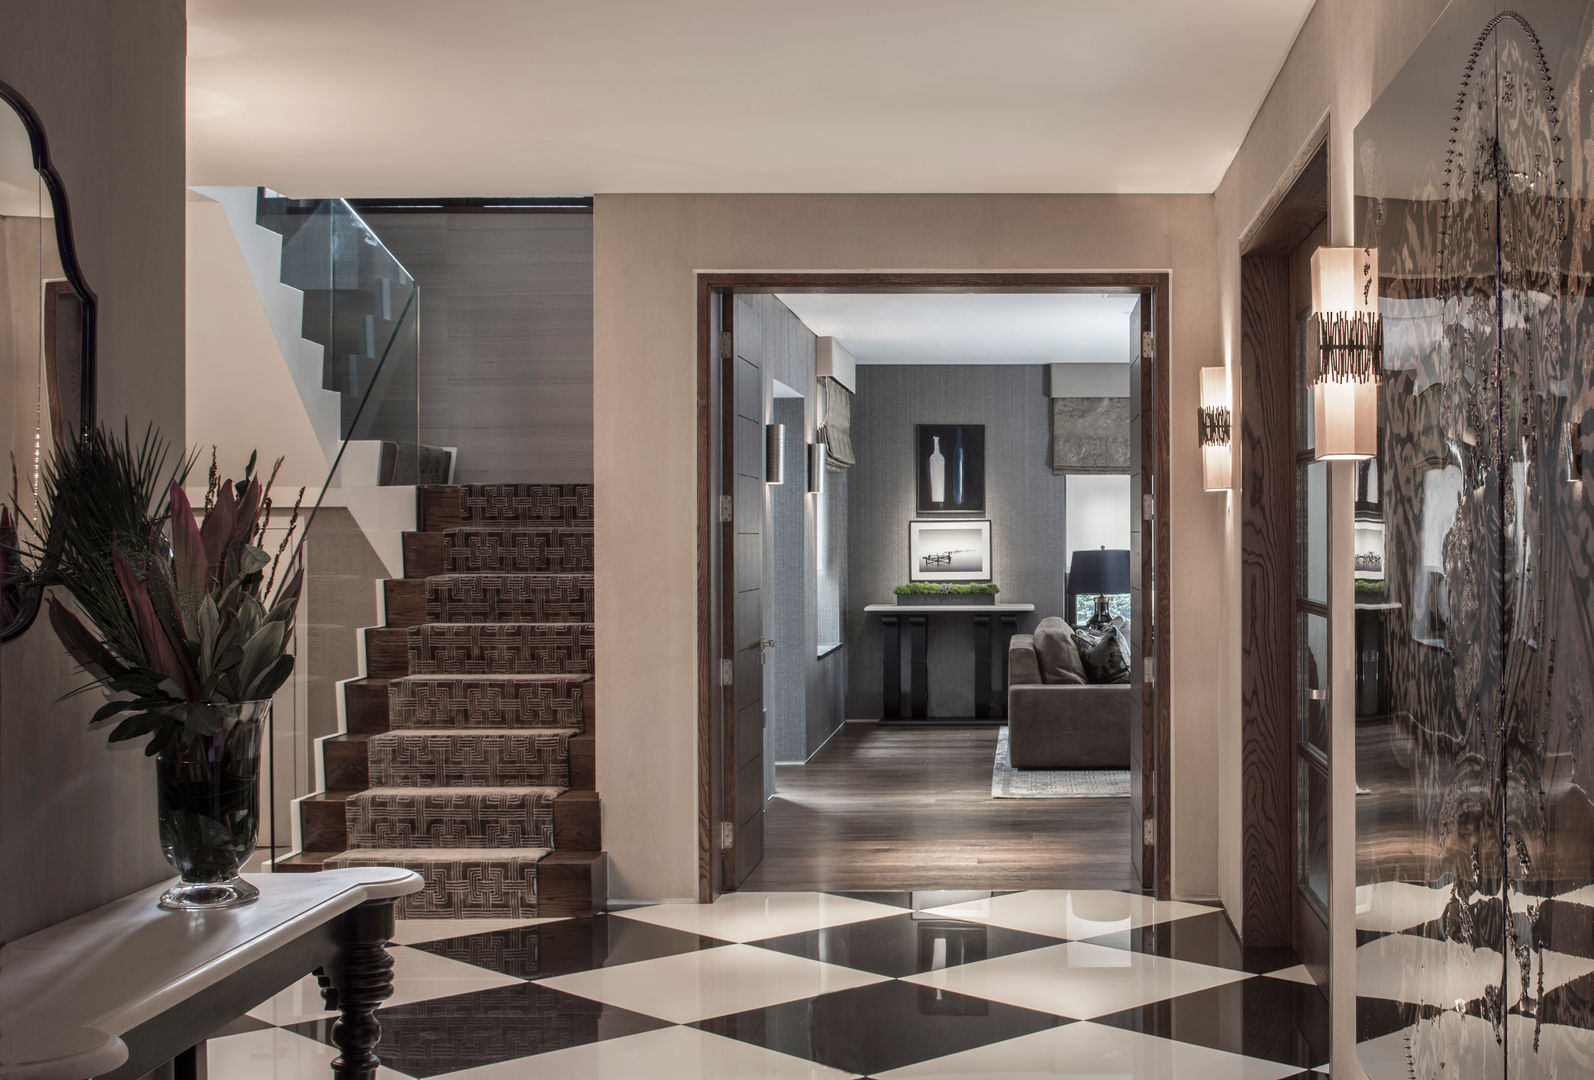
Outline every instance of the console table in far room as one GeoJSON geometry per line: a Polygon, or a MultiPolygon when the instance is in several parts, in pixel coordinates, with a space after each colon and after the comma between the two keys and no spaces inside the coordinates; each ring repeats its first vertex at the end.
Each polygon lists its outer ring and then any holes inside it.
{"type": "Polygon", "coordinates": [[[1000,716],[1004,710],[1007,679],[1005,641],[1016,633],[1018,616],[1035,612],[1034,604],[943,604],[903,605],[893,604],[869,604],[863,609],[867,615],[881,615],[883,648],[882,720],[928,718],[928,624],[930,617],[971,619],[974,630],[973,668],[975,719],[982,720],[1000,716]],[[994,696],[992,674],[992,617],[997,619],[1002,629],[1003,641],[1000,683],[994,696]],[[903,701],[901,673],[902,632],[905,621],[910,648],[908,697],[903,701]]]}

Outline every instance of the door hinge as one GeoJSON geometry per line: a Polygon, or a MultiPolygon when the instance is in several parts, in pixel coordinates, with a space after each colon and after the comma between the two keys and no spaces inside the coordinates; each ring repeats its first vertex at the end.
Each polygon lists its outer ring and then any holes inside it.
{"type": "Polygon", "coordinates": [[[1155,819],[1150,816],[1143,818],[1142,827],[1142,838],[1144,846],[1153,846],[1156,841],[1156,828],[1155,819]]]}
{"type": "Polygon", "coordinates": [[[729,524],[733,522],[734,516],[734,498],[730,495],[721,495],[719,499],[719,507],[718,511],[720,523],[729,524]]]}
{"type": "Polygon", "coordinates": [[[731,659],[722,659],[720,667],[720,683],[722,687],[729,687],[733,685],[734,679],[734,661],[731,659]]]}
{"type": "Polygon", "coordinates": [[[1152,331],[1143,331],[1141,337],[1141,359],[1151,360],[1154,356],[1154,337],[1152,331]]]}
{"type": "Polygon", "coordinates": [[[1155,497],[1154,493],[1143,493],[1142,500],[1142,515],[1144,520],[1155,520],[1155,497]]]}
{"type": "Polygon", "coordinates": [[[734,348],[732,331],[721,331],[720,338],[720,355],[722,360],[730,360],[733,356],[733,348],[734,348]]]}
{"type": "Polygon", "coordinates": [[[720,851],[726,851],[731,850],[734,846],[734,828],[732,823],[728,821],[722,821],[720,824],[720,851]]]}

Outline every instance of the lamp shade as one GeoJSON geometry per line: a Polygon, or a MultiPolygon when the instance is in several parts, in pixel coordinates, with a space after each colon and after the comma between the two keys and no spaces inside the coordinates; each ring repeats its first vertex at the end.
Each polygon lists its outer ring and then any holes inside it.
{"type": "Polygon", "coordinates": [[[1217,366],[1202,368],[1200,372],[1201,396],[1198,433],[1203,462],[1203,487],[1208,492],[1229,490],[1232,480],[1232,418],[1227,367],[1217,366]]]}
{"type": "Polygon", "coordinates": [[[1126,549],[1086,549],[1075,551],[1072,555],[1069,577],[1069,585],[1072,592],[1077,595],[1129,593],[1130,589],[1130,551],[1126,549]]]}

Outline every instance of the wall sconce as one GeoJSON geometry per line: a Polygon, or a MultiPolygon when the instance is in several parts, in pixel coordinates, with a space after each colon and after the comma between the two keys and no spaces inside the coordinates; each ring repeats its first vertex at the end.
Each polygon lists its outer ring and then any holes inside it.
{"type": "Polygon", "coordinates": [[[1584,479],[1583,454],[1583,421],[1574,421],[1566,425],[1565,437],[1566,453],[1566,481],[1573,483],[1579,483],[1584,479]]]}
{"type": "Polygon", "coordinates": [[[1230,490],[1232,483],[1232,418],[1227,369],[1222,366],[1201,368],[1201,392],[1198,416],[1198,434],[1203,463],[1204,490],[1211,492],[1230,490]]]}
{"type": "Polygon", "coordinates": [[[823,480],[825,469],[825,445],[821,443],[812,443],[807,445],[807,485],[806,489],[808,493],[818,494],[823,492],[823,480]]]}
{"type": "Polygon", "coordinates": [[[766,424],[765,429],[766,442],[765,453],[765,484],[782,484],[784,480],[784,456],[785,424],[766,424]]]}
{"type": "Polygon", "coordinates": [[[1378,265],[1376,248],[1319,247],[1310,258],[1314,325],[1320,360],[1311,378],[1315,427],[1314,457],[1319,460],[1360,460],[1377,456],[1377,392],[1383,376],[1383,333],[1377,295],[1378,265]]]}

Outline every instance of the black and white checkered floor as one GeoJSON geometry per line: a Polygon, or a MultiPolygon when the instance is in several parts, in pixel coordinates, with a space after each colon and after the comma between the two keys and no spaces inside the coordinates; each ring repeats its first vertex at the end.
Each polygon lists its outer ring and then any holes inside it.
{"type": "MultiPolygon", "coordinates": [[[[712,905],[657,905],[584,919],[514,921],[414,921],[402,923],[395,941],[396,993],[381,1012],[383,1077],[464,1080],[647,1078],[1052,1077],[1278,1080],[1326,1075],[1329,1047],[1328,1006],[1289,950],[1243,950],[1217,908],[1103,891],[1032,891],[1012,893],[735,893],[712,905]]],[[[209,1042],[210,1074],[236,1080],[295,1080],[328,1076],[330,1020],[310,979],[258,1007],[209,1042]]],[[[1398,1038],[1405,1009],[1363,1004],[1361,1039],[1398,1038]]]]}

